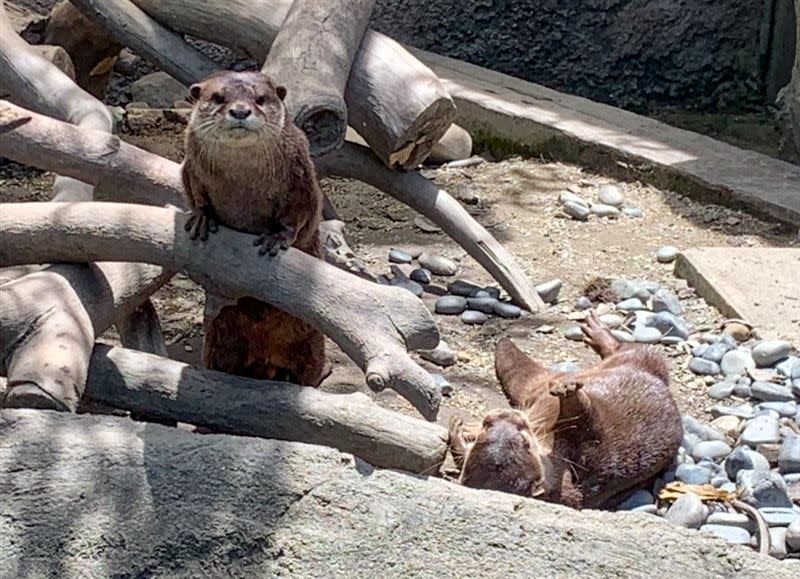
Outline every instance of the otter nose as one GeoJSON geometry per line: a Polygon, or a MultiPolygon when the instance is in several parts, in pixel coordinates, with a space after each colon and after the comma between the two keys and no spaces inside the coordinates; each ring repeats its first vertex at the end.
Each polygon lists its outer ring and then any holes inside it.
{"type": "Polygon", "coordinates": [[[237,105],[230,109],[229,113],[232,117],[236,119],[241,120],[245,119],[250,116],[252,111],[247,107],[243,105],[237,105]]]}

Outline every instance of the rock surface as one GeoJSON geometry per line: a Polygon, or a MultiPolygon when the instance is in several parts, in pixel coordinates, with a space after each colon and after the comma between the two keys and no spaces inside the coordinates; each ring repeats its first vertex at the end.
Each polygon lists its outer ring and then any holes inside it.
{"type": "Polygon", "coordinates": [[[639,513],[582,512],[501,493],[470,490],[439,479],[378,470],[337,451],[310,445],[222,435],[197,435],[171,428],[117,418],[32,411],[0,412],[0,470],[6,475],[0,491],[0,511],[5,522],[0,544],[3,577],[74,578],[91,576],[186,577],[320,576],[363,576],[378,572],[387,576],[531,576],[586,577],[600,569],[609,576],[792,577],[795,572],[775,561],[639,513]]]}

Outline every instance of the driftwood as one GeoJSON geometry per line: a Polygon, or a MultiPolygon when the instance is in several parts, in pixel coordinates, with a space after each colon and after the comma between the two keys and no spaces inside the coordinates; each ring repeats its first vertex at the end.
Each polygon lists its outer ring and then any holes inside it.
{"type": "MultiPolygon", "coordinates": [[[[413,169],[425,159],[436,142],[443,136],[455,117],[455,105],[436,75],[398,43],[379,33],[367,30],[354,60],[345,94],[349,122],[365,139],[383,162],[392,167],[413,169]]],[[[206,0],[131,0],[154,19],[173,30],[203,38],[234,49],[243,50],[258,59],[264,59],[292,5],[292,0],[228,0],[224,2],[210,2],[206,0]]]]}
{"type": "Polygon", "coordinates": [[[317,165],[321,174],[332,175],[360,180],[385,192],[408,205],[434,222],[463,248],[497,280],[517,304],[533,312],[543,309],[544,305],[533,285],[508,252],[479,224],[470,216],[462,206],[445,191],[440,189],[432,182],[416,172],[400,173],[389,170],[366,148],[347,142],[342,148],[318,160],[317,165]]]}
{"type": "Polygon", "coordinates": [[[412,403],[426,419],[435,419],[441,396],[430,375],[413,361],[407,350],[434,348],[439,340],[438,330],[425,306],[406,290],[369,283],[291,247],[273,258],[259,256],[252,246],[254,237],[223,228],[200,246],[183,233],[188,216],[172,209],[110,203],[55,204],[51,203],[3,204],[3,219],[0,225],[0,267],[50,261],[97,261],[120,260],[158,264],[168,269],[182,269],[210,293],[232,299],[250,296],[272,304],[290,314],[305,320],[334,340],[365,372],[367,384],[376,392],[391,387],[412,403]]]}
{"type": "Polygon", "coordinates": [[[294,0],[277,34],[261,70],[287,89],[286,105],[296,125],[304,131],[309,140],[312,156],[316,157],[338,148],[343,143],[348,121],[344,95],[353,60],[360,44],[376,0],[294,0]]]}
{"type": "Polygon", "coordinates": [[[435,473],[445,458],[447,433],[443,427],[382,408],[362,393],[334,394],[286,383],[254,380],[196,368],[164,358],[121,348],[96,345],[92,359],[85,398],[88,403],[98,403],[128,410],[150,419],[180,421],[207,427],[216,431],[325,445],[353,454],[379,467],[400,469],[420,473],[435,473]]]}

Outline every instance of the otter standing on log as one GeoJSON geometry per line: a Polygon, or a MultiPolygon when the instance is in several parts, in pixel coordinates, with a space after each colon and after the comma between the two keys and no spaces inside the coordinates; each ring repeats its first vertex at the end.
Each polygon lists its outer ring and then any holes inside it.
{"type": "Polygon", "coordinates": [[[462,469],[460,482],[466,486],[503,491],[563,504],[575,508],[614,508],[632,489],[650,482],[673,461],[682,440],[682,424],[677,407],[668,389],[668,371],[665,361],[654,349],[634,344],[620,344],[592,313],[583,327],[588,342],[603,360],[590,369],[572,373],[554,371],[529,358],[508,339],[498,341],[495,356],[496,373],[513,410],[494,410],[485,416],[481,425],[466,432],[457,416],[451,421],[450,444],[457,466],[462,469]]]}
{"type": "MultiPolygon", "coordinates": [[[[195,103],[186,134],[186,156],[182,169],[182,177],[192,214],[186,227],[193,239],[205,240],[220,224],[239,231],[258,235],[259,254],[274,255],[291,246],[317,257],[322,256],[318,233],[321,216],[322,195],[310,156],[306,136],[291,122],[283,102],[286,91],[259,72],[220,72],[190,87],[190,95],[195,103]]],[[[324,336],[303,321],[265,303],[251,298],[241,298],[236,304],[222,307],[216,316],[206,315],[204,361],[207,368],[249,377],[288,381],[316,387],[325,376],[324,336]]]]}

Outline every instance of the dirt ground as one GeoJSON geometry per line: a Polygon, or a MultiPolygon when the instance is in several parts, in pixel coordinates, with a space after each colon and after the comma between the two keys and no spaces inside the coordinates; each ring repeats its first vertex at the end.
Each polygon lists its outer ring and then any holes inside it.
{"type": "MultiPolygon", "coordinates": [[[[572,360],[585,366],[596,359],[589,349],[564,337],[563,330],[575,323],[567,318],[587,281],[595,277],[648,279],[679,289],[682,283],[672,276],[672,266],[657,263],[653,254],[666,243],[681,248],[701,246],[799,246],[796,231],[718,206],[708,205],[637,182],[618,182],[628,205],[643,209],[643,218],[623,217],[615,221],[598,219],[582,222],[561,218],[557,202],[558,192],[568,188],[592,200],[599,186],[613,181],[575,166],[532,159],[513,158],[464,169],[428,169],[425,174],[459,199],[473,198],[466,207],[516,258],[535,284],[558,277],[565,283],[558,302],[536,316],[528,314],[517,320],[492,319],[483,326],[466,326],[456,317],[436,316],[442,336],[458,354],[459,363],[444,370],[422,360],[422,366],[443,374],[454,387],[453,397],[445,398],[439,420],[445,422],[454,411],[472,419],[506,404],[492,370],[494,342],[505,335],[514,338],[523,350],[547,364],[572,360]]],[[[367,185],[344,180],[327,180],[323,185],[347,225],[351,245],[376,274],[389,272],[387,254],[391,248],[419,248],[451,258],[461,265],[458,277],[491,286],[492,280],[475,261],[442,233],[425,233],[414,225],[415,212],[367,185]]],[[[154,296],[172,358],[193,364],[201,363],[203,290],[180,274],[154,296]]],[[[708,382],[687,372],[688,353],[676,347],[661,346],[673,369],[672,390],[682,410],[702,418],[712,402],[704,394],[708,382]]],[[[47,200],[53,176],[8,163],[0,165],[0,202],[47,200]]],[[[329,342],[329,354],[334,362],[334,373],[321,387],[329,392],[367,391],[360,370],[329,342]]],[[[701,332],[715,329],[721,318],[718,311],[693,295],[684,300],[687,318],[701,332]]],[[[177,160],[182,155],[178,133],[157,136],[127,137],[132,143],[177,160]]],[[[386,406],[414,414],[410,406],[391,391],[373,396],[386,406]]],[[[102,339],[114,344],[116,336],[111,330],[102,339]]],[[[437,282],[444,286],[449,280],[441,277],[437,282]]]]}

